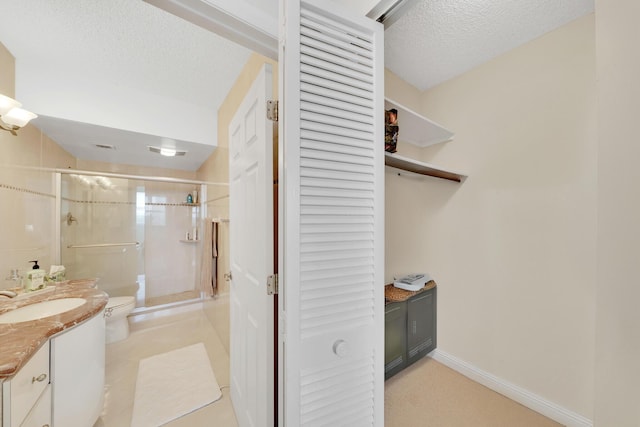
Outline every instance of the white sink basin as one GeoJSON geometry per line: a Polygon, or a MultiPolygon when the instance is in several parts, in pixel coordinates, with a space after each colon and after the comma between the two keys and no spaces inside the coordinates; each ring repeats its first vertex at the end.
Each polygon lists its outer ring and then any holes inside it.
{"type": "Polygon", "coordinates": [[[86,303],[86,299],[82,298],[63,298],[59,299],[44,301],[28,305],[12,310],[0,315],[0,323],[16,323],[30,321],[44,318],[60,314],[78,307],[86,303]]]}

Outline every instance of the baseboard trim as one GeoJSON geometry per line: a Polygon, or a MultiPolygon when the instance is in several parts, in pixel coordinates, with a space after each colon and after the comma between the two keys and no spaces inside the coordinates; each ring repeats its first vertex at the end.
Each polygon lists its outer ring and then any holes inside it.
{"type": "Polygon", "coordinates": [[[437,349],[428,355],[435,360],[471,379],[511,399],[568,427],[593,427],[593,421],[545,399],[527,390],[503,380],[443,351],[437,349]]]}

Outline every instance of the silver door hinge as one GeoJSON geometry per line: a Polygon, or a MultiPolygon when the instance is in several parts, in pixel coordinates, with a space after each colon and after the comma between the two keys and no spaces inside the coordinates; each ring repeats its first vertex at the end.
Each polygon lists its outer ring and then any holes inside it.
{"type": "Polygon", "coordinates": [[[276,100],[268,100],[267,103],[267,119],[276,122],[278,121],[278,101],[276,100]]]}
{"type": "Polygon", "coordinates": [[[276,274],[268,276],[267,281],[267,294],[269,295],[273,295],[278,293],[278,276],[279,275],[276,274]]]}

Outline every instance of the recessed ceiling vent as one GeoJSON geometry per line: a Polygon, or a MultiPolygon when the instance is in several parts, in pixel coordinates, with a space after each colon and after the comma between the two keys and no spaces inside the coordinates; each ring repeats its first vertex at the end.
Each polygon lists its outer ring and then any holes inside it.
{"type": "Polygon", "coordinates": [[[114,150],[117,148],[113,145],[99,144],[95,144],[96,147],[102,149],[114,150]]]}
{"type": "Polygon", "coordinates": [[[173,148],[161,148],[152,146],[148,146],[149,151],[169,157],[178,156],[183,156],[188,152],[184,151],[179,151],[173,148]]]}

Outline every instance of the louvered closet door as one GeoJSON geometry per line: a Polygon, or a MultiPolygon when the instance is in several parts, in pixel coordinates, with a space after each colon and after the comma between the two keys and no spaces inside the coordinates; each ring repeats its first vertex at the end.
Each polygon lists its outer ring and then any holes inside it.
{"type": "Polygon", "coordinates": [[[281,387],[285,396],[281,420],[288,426],[383,426],[384,355],[383,248],[384,243],[383,60],[383,26],[364,17],[350,17],[336,5],[327,10],[327,3],[285,1],[284,11],[286,18],[281,47],[281,96],[283,107],[281,126],[281,207],[281,266],[280,321],[282,368],[281,387]]]}

